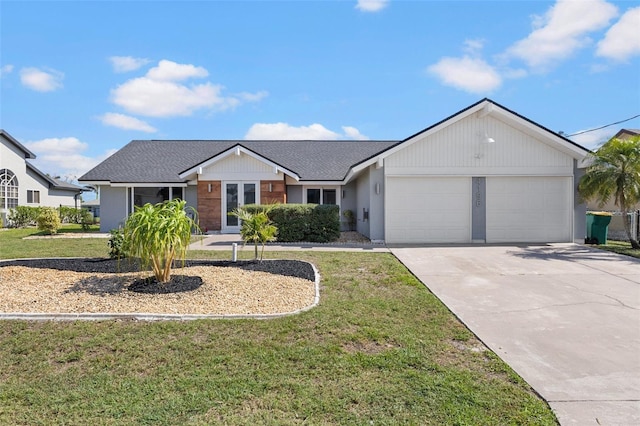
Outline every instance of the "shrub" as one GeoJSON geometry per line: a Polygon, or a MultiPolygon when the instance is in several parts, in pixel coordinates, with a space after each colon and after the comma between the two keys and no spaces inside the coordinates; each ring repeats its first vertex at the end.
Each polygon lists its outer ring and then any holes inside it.
{"type": "Polygon", "coordinates": [[[86,231],[90,230],[90,228],[94,221],[93,215],[86,209],[81,209],[81,218],[80,222],[82,229],[82,230],[86,231]]]}
{"type": "Polygon", "coordinates": [[[110,230],[110,237],[108,243],[110,249],[109,254],[110,258],[115,259],[119,259],[127,257],[127,252],[125,246],[124,232],[121,228],[110,230]]]}
{"type": "Polygon", "coordinates": [[[40,207],[21,206],[17,206],[16,208],[11,209],[7,217],[12,227],[22,228],[28,226],[35,225],[41,209],[40,207]]]}
{"type": "Polygon", "coordinates": [[[39,215],[37,218],[37,223],[38,229],[44,232],[51,234],[55,234],[61,226],[60,218],[56,209],[48,207],[42,207],[39,215]]]}
{"type": "MultiPolygon", "coordinates": [[[[158,282],[165,283],[169,281],[171,268],[174,259],[178,258],[185,262],[187,248],[190,242],[192,229],[199,229],[195,220],[190,217],[185,211],[186,200],[174,199],[153,205],[148,203],[141,207],[135,209],[134,213],[127,219],[124,228],[124,245],[129,255],[140,258],[143,267],[151,267],[158,282]]],[[[196,218],[197,214],[194,209],[190,208],[196,218]]]]}
{"type": "Polygon", "coordinates": [[[338,239],[340,235],[340,226],[339,207],[335,205],[293,204],[278,204],[266,206],[256,205],[244,206],[243,208],[251,213],[266,211],[269,218],[278,230],[278,241],[285,242],[297,242],[301,241],[312,242],[329,242],[338,239]]]}
{"type": "Polygon", "coordinates": [[[63,223],[71,223],[82,224],[83,216],[86,209],[79,209],[72,207],[64,206],[60,206],[59,209],[60,218],[63,223]]]}
{"type": "Polygon", "coordinates": [[[309,241],[325,243],[336,240],[340,237],[340,230],[339,207],[336,205],[316,205],[311,212],[311,219],[309,225],[309,233],[308,235],[309,241]]]}

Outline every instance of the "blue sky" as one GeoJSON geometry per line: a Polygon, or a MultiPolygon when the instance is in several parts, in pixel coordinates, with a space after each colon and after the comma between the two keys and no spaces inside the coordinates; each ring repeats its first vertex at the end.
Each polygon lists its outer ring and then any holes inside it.
{"type": "MultiPolygon", "coordinates": [[[[0,6],[1,127],[37,154],[34,164],[45,172],[74,179],[133,139],[403,139],[486,97],[550,129],[571,134],[617,122],[640,114],[640,3],[636,1],[574,0],[546,1],[200,1],[196,2],[150,1],[1,1],[0,6]]],[[[623,123],[571,138],[592,149],[622,128],[640,128],[640,117],[623,123]]]]}

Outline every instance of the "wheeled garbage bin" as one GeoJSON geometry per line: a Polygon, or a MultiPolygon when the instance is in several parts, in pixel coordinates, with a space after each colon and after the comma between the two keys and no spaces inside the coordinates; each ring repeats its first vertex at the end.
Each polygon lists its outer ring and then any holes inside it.
{"type": "Polygon", "coordinates": [[[587,226],[587,243],[596,244],[607,244],[608,225],[611,221],[612,214],[604,212],[588,212],[586,220],[587,226]]]}

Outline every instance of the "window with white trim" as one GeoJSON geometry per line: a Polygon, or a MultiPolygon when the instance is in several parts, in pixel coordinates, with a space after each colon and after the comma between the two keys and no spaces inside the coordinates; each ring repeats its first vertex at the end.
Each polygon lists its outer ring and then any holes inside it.
{"type": "Polygon", "coordinates": [[[334,205],[338,204],[337,195],[337,188],[328,188],[318,187],[316,188],[306,188],[305,195],[306,193],[306,204],[321,204],[334,205]]]}
{"type": "Polygon", "coordinates": [[[18,206],[18,180],[14,173],[8,169],[2,169],[0,172],[0,208],[9,209],[14,208],[18,206]]]}
{"type": "Polygon", "coordinates": [[[40,191],[38,190],[27,190],[27,203],[32,203],[39,204],[40,202],[40,191]]]}

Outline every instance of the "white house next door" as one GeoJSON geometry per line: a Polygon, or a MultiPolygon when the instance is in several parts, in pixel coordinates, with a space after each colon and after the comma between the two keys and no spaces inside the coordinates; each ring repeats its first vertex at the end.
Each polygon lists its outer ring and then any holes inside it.
{"type": "Polygon", "coordinates": [[[259,187],[257,182],[224,182],[223,187],[222,218],[222,232],[229,233],[238,233],[240,230],[240,223],[237,217],[229,214],[241,206],[251,204],[256,204],[258,199],[258,189],[259,187]]]}

